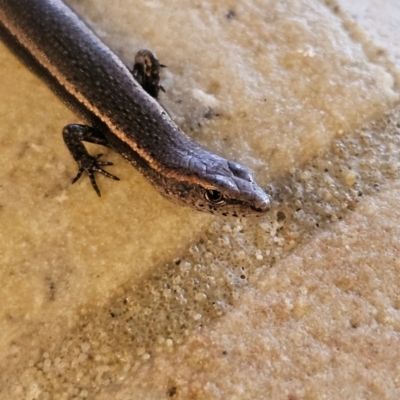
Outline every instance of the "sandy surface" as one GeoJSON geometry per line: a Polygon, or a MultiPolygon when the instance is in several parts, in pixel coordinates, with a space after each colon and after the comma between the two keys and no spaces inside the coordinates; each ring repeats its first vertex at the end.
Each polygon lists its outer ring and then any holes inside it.
{"type": "Polygon", "coordinates": [[[398,286],[399,214],[397,207],[399,195],[399,50],[396,30],[400,9],[395,1],[250,1],[234,5],[228,1],[179,2],[119,0],[114,2],[69,0],[70,4],[128,66],[139,48],[151,47],[168,67],[163,73],[163,85],[167,91],[160,99],[180,126],[189,134],[212,150],[254,168],[257,179],[273,197],[273,209],[263,218],[237,220],[212,217],[176,206],[161,198],[140,175],[115,154],[106,152],[121,183],[98,179],[103,196],[99,200],[86,179],[73,186],[69,185],[77,167],[64,147],[60,134],[64,124],[80,121],[1,44],[0,50],[2,167],[0,171],[0,301],[0,399],[132,399],[239,399],[399,399],[399,352],[400,303],[398,286]]]}

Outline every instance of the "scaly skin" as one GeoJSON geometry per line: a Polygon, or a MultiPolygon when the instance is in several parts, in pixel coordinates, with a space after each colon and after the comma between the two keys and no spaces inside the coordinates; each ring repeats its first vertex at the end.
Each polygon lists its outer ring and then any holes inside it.
{"type": "Polygon", "coordinates": [[[182,132],[156,100],[143,90],[127,68],[118,58],[79,18],[75,13],[60,0],[0,0],[0,38],[70,106],[88,121],[91,126],[68,125],[63,132],[67,146],[80,167],[79,175],[86,170],[96,190],[93,172],[100,172],[112,178],[117,178],[101,169],[101,165],[109,165],[88,154],[80,140],[89,141],[105,145],[118,152],[152,182],[159,191],[173,201],[204,211],[226,215],[243,216],[264,214],[269,208],[270,198],[255,182],[249,169],[231,161],[227,160],[206,150],[182,132]]]}

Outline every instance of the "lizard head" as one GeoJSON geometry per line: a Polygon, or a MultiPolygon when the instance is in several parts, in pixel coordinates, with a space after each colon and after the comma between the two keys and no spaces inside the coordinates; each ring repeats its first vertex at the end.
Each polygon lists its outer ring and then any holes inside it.
{"type": "Polygon", "coordinates": [[[218,156],[208,154],[207,161],[201,169],[198,161],[195,168],[190,168],[191,164],[187,166],[187,170],[197,171],[197,173],[188,175],[186,179],[181,179],[173,185],[162,185],[171,189],[162,193],[175,202],[195,208],[201,211],[219,215],[240,217],[247,216],[257,216],[262,215],[270,209],[270,198],[255,181],[251,171],[247,168],[235,162],[226,160],[218,156]]]}

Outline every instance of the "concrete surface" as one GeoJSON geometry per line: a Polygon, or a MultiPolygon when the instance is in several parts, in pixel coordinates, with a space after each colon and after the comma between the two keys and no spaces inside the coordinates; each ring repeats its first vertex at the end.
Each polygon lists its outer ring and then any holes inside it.
{"type": "Polygon", "coordinates": [[[400,214],[398,210],[400,133],[398,24],[400,7],[395,0],[375,1],[270,0],[182,2],[118,0],[113,2],[68,0],[69,4],[129,66],[138,48],[150,47],[168,67],[163,73],[161,102],[185,131],[208,148],[251,167],[274,202],[272,210],[263,218],[238,220],[213,217],[175,206],[163,198],[133,169],[115,154],[105,152],[115,165],[109,169],[122,179],[118,183],[98,178],[103,197],[98,199],[86,179],[70,185],[77,168],[63,144],[60,132],[65,124],[80,121],[4,47],[0,45],[1,114],[0,139],[2,158],[0,173],[0,320],[0,399],[57,399],[396,399],[400,397],[400,341],[399,238],[400,214]]]}

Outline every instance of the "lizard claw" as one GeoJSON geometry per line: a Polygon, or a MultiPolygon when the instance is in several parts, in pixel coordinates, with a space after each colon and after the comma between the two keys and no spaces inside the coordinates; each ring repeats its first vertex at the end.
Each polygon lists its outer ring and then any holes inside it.
{"type": "Polygon", "coordinates": [[[91,183],[98,196],[102,196],[98,187],[95,179],[94,172],[98,172],[107,177],[116,180],[120,180],[119,178],[109,173],[100,167],[105,166],[113,165],[113,163],[104,161],[97,161],[103,154],[99,154],[96,156],[91,156],[87,154],[78,162],[79,168],[78,172],[74,179],[72,180],[72,184],[78,181],[85,171],[88,175],[91,183]]]}

